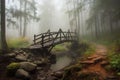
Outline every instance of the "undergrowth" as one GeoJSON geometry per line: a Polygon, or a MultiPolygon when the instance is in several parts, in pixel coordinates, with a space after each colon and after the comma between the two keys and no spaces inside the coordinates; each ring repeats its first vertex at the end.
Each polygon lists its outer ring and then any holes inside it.
{"type": "Polygon", "coordinates": [[[7,42],[9,48],[20,48],[27,47],[29,44],[29,40],[25,38],[15,38],[13,39],[8,39],[7,42]]]}
{"type": "Polygon", "coordinates": [[[108,57],[110,65],[108,66],[110,66],[109,69],[111,69],[118,73],[120,73],[120,40],[117,40],[114,42],[113,43],[109,49],[109,50],[108,54],[109,52],[108,57]]]}
{"type": "Polygon", "coordinates": [[[87,56],[92,55],[90,54],[94,53],[95,49],[95,46],[89,42],[85,41],[80,41],[79,43],[75,43],[71,48],[71,49],[75,50],[76,53],[82,55],[80,54],[87,56]]]}

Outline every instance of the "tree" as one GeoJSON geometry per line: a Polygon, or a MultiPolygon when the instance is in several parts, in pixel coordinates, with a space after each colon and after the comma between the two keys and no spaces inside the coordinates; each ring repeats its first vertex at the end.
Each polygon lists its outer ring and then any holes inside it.
{"type": "Polygon", "coordinates": [[[89,23],[94,24],[94,22],[97,22],[95,23],[99,25],[95,26],[98,32],[99,30],[99,32],[96,33],[101,34],[100,31],[100,27],[101,28],[101,32],[105,31],[103,32],[108,33],[114,34],[112,33],[115,32],[118,30],[119,30],[119,24],[118,24],[120,20],[120,5],[119,7],[120,0],[91,0],[92,4],[91,7],[90,16],[91,16],[88,20],[88,25],[89,23]],[[94,17],[96,17],[96,20],[94,20],[94,17]],[[101,27],[100,25],[101,22],[101,27]],[[115,24],[117,25],[114,25],[115,24]]]}
{"type": "Polygon", "coordinates": [[[5,19],[6,19],[5,16],[5,0],[0,0],[1,2],[0,1],[1,5],[1,42],[2,50],[8,50],[7,42],[6,41],[6,32],[5,19]]]}
{"type": "MultiPolygon", "coordinates": [[[[17,7],[14,8],[12,5],[12,7],[6,8],[7,14],[6,12],[7,20],[8,24],[7,24],[9,28],[10,26],[11,25],[14,25],[12,26],[11,26],[13,29],[13,26],[17,27],[15,28],[18,29],[19,33],[19,34],[21,37],[25,37],[26,36],[27,24],[32,20],[40,21],[38,20],[40,20],[39,16],[36,15],[36,9],[37,11],[36,5],[37,3],[33,0],[29,1],[31,0],[20,0],[16,1],[20,4],[19,8],[15,8],[17,7]]],[[[18,6],[18,5],[15,4],[14,6],[18,6]]],[[[11,1],[14,3],[14,0],[11,1]]]]}

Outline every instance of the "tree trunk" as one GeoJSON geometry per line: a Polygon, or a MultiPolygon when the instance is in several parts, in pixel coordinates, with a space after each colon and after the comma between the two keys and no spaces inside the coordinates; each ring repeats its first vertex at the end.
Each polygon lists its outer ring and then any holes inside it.
{"type": "Polygon", "coordinates": [[[2,50],[7,51],[8,49],[7,43],[6,40],[6,33],[5,20],[5,0],[1,0],[1,44],[2,50]]]}
{"type": "MultiPolygon", "coordinates": [[[[27,24],[26,19],[27,18],[26,14],[25,13],[24,21],[24,26],[23,33],[23,37],[27,36],[26,35],[27,24]]],[[[24,8],[24,12],[26,13],[26,10],[27,4],[25,0],[24,8]]]]}
{"type": "MultiPolygon", "coordinates": [[[[20,15],[20,28],[19,26],[20,32],[20,36],[22,36],[22,17],[20,15]]],[[[22,0],[20,0],[20,10],[22,13],[22,8],[21,10],[22,6],[22,0]]]]}

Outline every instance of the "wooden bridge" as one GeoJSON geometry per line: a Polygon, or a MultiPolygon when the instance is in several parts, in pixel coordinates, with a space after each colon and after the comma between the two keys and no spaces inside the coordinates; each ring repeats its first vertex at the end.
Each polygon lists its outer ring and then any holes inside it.
{"type": "Polygon", "coordinates": [[[60,28],[58,32],[50,32],[50,30],[49,30],[45,33],[37,34],[39,35],[34,35],[34,41],[33,39],[34,43],[29,47],[32,49],[42,49],[43,50],[44,49],[48,51],[49,53],[55,45],[60,44],[66,42],[73,42],[78,40],[78,38],[76,34],[76,32],[70,32],[70,30],[66,31],[68,32],[63,32],[60,28]]]}

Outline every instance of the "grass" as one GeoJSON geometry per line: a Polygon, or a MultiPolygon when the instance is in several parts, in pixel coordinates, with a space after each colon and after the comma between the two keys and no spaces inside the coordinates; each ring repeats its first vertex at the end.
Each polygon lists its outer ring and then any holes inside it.
{"type": "Polygon", "coordinates": [[[62,44],[57,45],[51,50],[54,52],[61,52],[68,51],[68,46],[70,46],[70,43],[64,43],[62,44]]]}
{"type": "Polygon", "coordinates": [[[90,46],[89,44],[89,48],[85,51],[84,55],[87,56],[91,55],[91,54],[95,53],[95,46],[91,44],[90,46]]]}
{"type": "Polygon", "coordinates": [[[9,48],[20,48],[27,47],[29,44],[29,42],[27,38],[15,38],[13,39],[8,39],[7,42],[9,48]]]}

